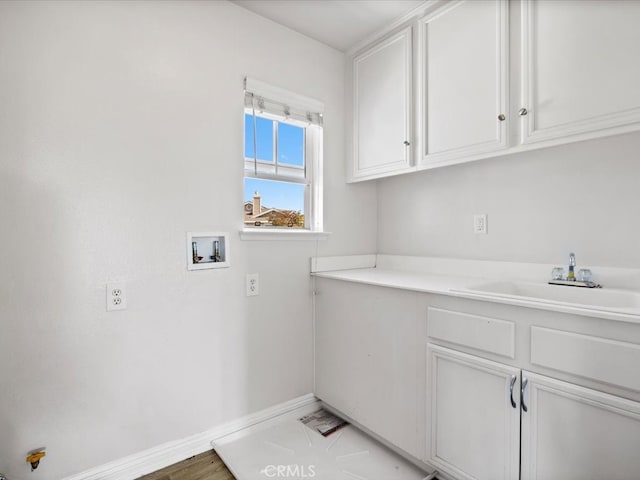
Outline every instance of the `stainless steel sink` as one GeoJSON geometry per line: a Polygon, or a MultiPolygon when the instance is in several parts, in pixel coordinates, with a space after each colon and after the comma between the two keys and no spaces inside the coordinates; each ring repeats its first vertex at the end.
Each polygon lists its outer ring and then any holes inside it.
{"type": "Polygon", "coordinates": [[[633,291],[610,289],[593,289],[581,288],[515,281],[495,281],[469,286],[465,290],[473,293],[506,298],[515,298],[539,301],[549,303],[572,304],[591,308],[608,310],[615,309],[640,309],[640,294],[633,291]]]}

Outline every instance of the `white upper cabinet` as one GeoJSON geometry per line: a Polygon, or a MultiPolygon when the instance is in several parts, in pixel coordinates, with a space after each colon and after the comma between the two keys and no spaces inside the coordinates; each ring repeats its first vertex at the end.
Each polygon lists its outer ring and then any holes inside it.
{"type": "Polygon", "coordinates": [[[353,95],[353,153],[350,157],[349,181],[365,180],[621,133],[640,130],[640,0],[437,0],[424,3],[423,10],[402,21],[414,25],[374,44],[352,57],[353,95]],[[416,45],[412,51],[412,36],[416,45]]]}
{"type": "Polygon", "coordinates": [[[352,180],[374,178],[394,173],[400,173],[412,169],[411,154],[412,110],[412,27],[407,27],[389,38],[360,53],[353,58],[353,114],[354,118],[353,159],[349,173],[352,180]]]}
{"type": "Polygon", "coordinates": [[[420,162],[430,165],[445,163],[449,160],[507,148],[508,128],[508,97],[509,93],[508,76],[508,0],[475,0],[470,1],[453,2],[419,21],[419,115],[422,158],[420,162]]]}
{"type": "Polygon", "coordinates": [[[521,142],[525,144],[551,140],[560,143],[640,129],[640,26],[640,2],[627,0],[569,1],[560,0],[552,1],[523,0],[521,16],[522,66],[522,109],[521,142]]]}

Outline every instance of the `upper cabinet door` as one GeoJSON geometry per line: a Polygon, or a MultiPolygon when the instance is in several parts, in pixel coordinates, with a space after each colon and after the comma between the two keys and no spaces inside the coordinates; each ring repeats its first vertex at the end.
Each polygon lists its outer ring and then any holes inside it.
{"type": "Polygon", "coordinates": [[[420,120],[422,164],[432,166],[449,162],[453,159],[467,158],[507,147],[508,129],[508,2],[504,0],[475,0],[456,2],[419,21],[420,120]]]}
{"type": "Polygon", "coordinates": [[[351,174],[352,180],[372,178],[406,171],[411,168],[412,82],[412,28],[408,27],[384,41],[361,53],[353,59],[354,132],[354,154],[351,174]]]}
{"type": "Polygon", "coordinates": [[[521,142],[526,143],[558,139],[560,143],[640,129],[640,26],[640,2],[623,0],[573,1],[546,1],[522,0],[522,103],[520,111],[522,122],[521,142]]]}

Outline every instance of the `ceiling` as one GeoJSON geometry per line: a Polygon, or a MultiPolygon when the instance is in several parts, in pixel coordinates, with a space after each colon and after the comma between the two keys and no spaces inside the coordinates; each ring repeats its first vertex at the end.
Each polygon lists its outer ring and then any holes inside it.
{"type": "Polygon", "coordinates": [[[339,50],[346,51],[385,26],[400,18],[411,10],[424,2],[424,0],[232,0],[235,4],[339,50]]]}

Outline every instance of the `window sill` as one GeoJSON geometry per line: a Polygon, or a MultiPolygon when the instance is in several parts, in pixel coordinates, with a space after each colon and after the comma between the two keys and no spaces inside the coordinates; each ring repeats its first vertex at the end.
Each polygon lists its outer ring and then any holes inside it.
{"type": "Polygon", "coordinates": [[[241,240],[265,240],[269,241],[276,240],[322,240],[328,238],[331,232],[321,232],[305,230],[264,229],[245,229],[240,231],[240,236],[241,240]]]}

